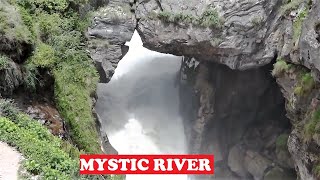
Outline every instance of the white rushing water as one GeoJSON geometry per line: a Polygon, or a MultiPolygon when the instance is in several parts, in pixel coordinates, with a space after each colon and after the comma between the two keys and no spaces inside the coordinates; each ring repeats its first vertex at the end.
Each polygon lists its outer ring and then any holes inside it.
{"type": "MultiPolygon", "coordinates": [[[[186,148],[184,130],[182,120],[179,114],[179,93],[176,84],[177,72],[179,71],[181,63],[181,57],[154,52],[142,47],[142,41],[136,31],[131,41],[126,44],[129,46],[129,51],[123,59],[119,63],[114,75],[108,84],[99,84],[98,89],[99,98],[96,107],[98,113],[103,121],[102,126],[106,131],[110,141],[114,148],[121,154],[164,154],[187,153],[186,148]]],[[[187,180],[187,175],[127,175],[126,180],[164,180],[187,180]]]]}

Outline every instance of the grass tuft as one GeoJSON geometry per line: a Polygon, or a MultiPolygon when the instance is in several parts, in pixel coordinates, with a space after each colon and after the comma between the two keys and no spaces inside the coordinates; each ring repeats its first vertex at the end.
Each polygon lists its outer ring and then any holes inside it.
{"type": "Polygon", "coordinates": [[[308,12],[307,8],[304,8],[303,10],[299,12],[293,23],[293,39],[295,43],[299,40],[301,34],[302,28],[302,24],[304,20],[307,16],[308,12]]]}
{"type": "Polygon", "coordinates": [[[201,14],[202,15],[198,17],[192,16],[194,15],[180,13],[176,14],[171,12],[166,11],[162,11],[158,14],[158,18],[163,21],[169,23],[173,23],[177,24],[181,23],[186,24],[191,24],[202,27],[219,28],[221,28],[223,24],[221,17],[219,15],[218,11],[214,8],[209,8],[201,14]]]}
{"type": "Polygon", "coordinates": [[[280,58],[276,60],[278,61],[272,66],[274,67],[271,74],[273,75],[271,76],[278,77],[282,75],[282,74],[288,70],[290,66],[286,63],[286,61],[280,58]]]}
{"type": "Polygon", "coordinates": [[[317,110],[314,110],[311,116],[311,120],[310,118],[309,121],[305,124],[304,129],[304,136],[306,141],[307,139],[307,141],[311,139],[315,133],[320,133],[320,109],[315,109],[317,110]]]}
{"type": "Polygon", "coordinates": [[[10,66],[9,58],[5,56],[1,55],[0,56],[0,70],[3,70],[9,68],[10,66]]]}
{"type": "Polygon", "coordinates": [[[306,95],[314,89],[315,85],[315,80],[313,78],[311,73],[309,72],[302,74],[300,78],[299,78],[297,83],[294,89],[294,94],[300,96],[306,95]]]}
{"type": "Polygon", "coordinates": [[[283,5],[281,8],[281,14],[284,14],[282,15],[290,13],[292,11],[297,10],[297,8],[301,5],[299,4],[303,3],[303,0],[288,0],[287,4],[283,5]]]}

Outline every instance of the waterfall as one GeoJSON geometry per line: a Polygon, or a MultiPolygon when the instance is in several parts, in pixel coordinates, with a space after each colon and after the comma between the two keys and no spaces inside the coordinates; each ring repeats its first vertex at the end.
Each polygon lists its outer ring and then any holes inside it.
{"type": "MultiPolygon", "coordinates": [[[[129,50],[128,52],[119,63],[114,75],[108,84],[99,84],[97,92],[98,94],[98,101],[96,105],[96,109],[102,120],[102,126],[105,130],[113,147],[121,154],[180,154],[187,153],[185,137],[182,119],[179,113],[179,92],[176,84],[177,74],[181,65],[181,57],[153,52],[143,47],[141,40],[137,32],[135,32],[130,42],[127,43],[129,50]]],[[[161,179],[187,180],[187,175],[127,175],[126,180],[161,179]]]]}

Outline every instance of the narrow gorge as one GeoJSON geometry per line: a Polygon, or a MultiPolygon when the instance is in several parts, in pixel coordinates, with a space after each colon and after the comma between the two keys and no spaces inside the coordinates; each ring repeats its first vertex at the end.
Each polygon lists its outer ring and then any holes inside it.
{"type": "MultiPolygon", "coordinates": [[[[179,73],[172,77],[179,88],[179,114],[182,118],[186,142],[187,153],[215,153],[215,173],[214,177],[202,176],[191,176],[192,179],[318,179],[319,167],[319,138],[317,81],[318,73],[317,64],[319,52],[318,30],[320,2],[316,1],[267,1],[263,0],[245,1],[186,1],[110,1],[107,7],[101,8],[88,31],[89,42],[94,43],[98,40],[104,42],[89,46],[90,51],[102,78],[107,85],[103,85],[106,92],[114,88],[112,75],[117,76],[117,65],[122,68],[121,59],[140,57],[141,54],[127,54],[128,48],[125,44],[136,29],[142,39],[143,46],[153,51],[172,54],[183,58],[179,73]]],[[[114,119],[113,115],[106,115],[107,109],[124,109],[119,107],[112,107],[112,100],[101,96],[98,87],[98,110],[102,123],[108,126],[108,119],[114,119]]],[[[132,95],[129,100],[139,94],[144,94],[144,83],[139,81],[146,81],[142,78],[134,85],[136,90],[131,90],[132,95]]],[[[112,144],[119,152],[123,151],[117,142],[112,142],[114,135],[112,125],[110,130],[106,130],[112,144]]],[[[151,72],[149,79],[154,83],[153,87],[162,91],[161,78],[154,78],[151,72]]],[[[128,94],[130,83],[124,81],[124,85],[118,85],[118,90],[110,91],[125,91],[124,98],[128,94]]],[[[149,70],[139,71],[140,67],[137,65],[132,67],[135,76],[142,75],[149,70]]],[[[150,102],[159,95],[155,92],[155,97],[151,96],[141,103],[150,106],[150,102]]],[[[159,120],[163,125],[172,120],[172,126],[175,126],[174,119],[167,115],[168,120],[159,120]]],[[[116,114],[117,118],[129,122],[127,117],[117,117],[124,112],[116,114]]],[[[161,96],[165,99],[174,92],[169,91],[161,96]]],[[[175,146],[179,145],[182,140],[176,139],[175,146]]],[[[138,146],[147,143],[130,142],[138,146]]],[[[129,126],[122,122],[122,128],[129,126]]],[[[168,62],[167,68],[174,66],[168,62]]],[[[164,63],[168,60],[158,59],[164,63]]],[[[178,151],[172,148],[171,153],[178,151]]],[[[147,109],[145,117],[149,117],[147,109]]],[[[163,69],[159,63],[158,69],[163,69]]],[[[162,118],[160,114],[152,113],[162,118]]],[[[157,131],[156,135],[162,137],[157,131]]],[[[160,106],[158,113],[162,111],[160,106]]],[[[139,103],[134,105],[140,107],[139,103]]],[[[143,53],[146,59],[147,54],[143,53]]]]}
{"type": "MultiPolygon", "coordinates": [[[[19,170],[11,169],[17,179],[51,179],[148,180],[152,179],[185,180],[296,180],[320,180],[320,0],[58,0],[0,0],[0,144],[12,151],[19,151],[19,170]],[[214,175],[106,175],[88,176],[79,174],[79,154],[214,154],[214,175]]],[[[0,166],[0,180],[6,171],[5,167],[0,166]]],[[[3,159],[0,164],[8,164],[3,159]]]]}

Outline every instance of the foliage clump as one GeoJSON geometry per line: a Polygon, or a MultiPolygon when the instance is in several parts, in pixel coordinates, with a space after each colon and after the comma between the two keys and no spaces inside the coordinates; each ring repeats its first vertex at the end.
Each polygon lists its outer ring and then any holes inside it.
{"type": "Polygon", "coordinates": [[[79,155],[84,152],[79,150],[67,141],[64,141],[53,135],[42,125],[35,120],[30,118],[27,114],[21,113],[12,100],[0,99],[0,140],[7,143],[12,146],[16,147],[19,152],[26,158],[22,164],[27,171],[33,175],[39,175],[41,179],[55,180],[58,179],[68,180],[77,179],[82,180],[93,179],[97,180],[101,179],[120,180],[124,180],[123,176],[87,176],[79,175],[79,155]]]}
{"type": "Polygon", "coordinates": [[[222,19],[219,15],[218,11],[214,8],[208,8],[198,17],[194,16],[190,14],[178,13],[177,14],[167,11],[162,11],[158,14],[158,18],[163,21],[166,22],[179,24],[177,23],[191,24],[202,27],[219,28],[221,28],[223,23],[222,19]]]}
{"type": "Polygon", "coordinates": [[[295,19],[293,23],[293,39],[295,43],[300,37],[302,29],[302,24],[304,20],[307,16],[308,12],[307,8],[305,8],[299,12],[295,19]]]}
{"type": "Polygon", "coordinates": [[[10,65],[8,57],[1,55],[0,56],[0,70],[3,70],[9,68],[10,65]]]}
{"type": "Polygon", "coordinates": [[[320,109],[318,108],[312,112],[311,117],[307,123],[305,124],[304,129],[304,135],[306,141],[310,140],[313,136],[315,133],[320,134],[320,109]]]}
{"type": "Polygon", "coordinates": [[[305,73],[303,73],[298,80],[298,81],[294,89],[295,96],[296,95],[300,96],[308,94],[315,86],[315,80],[313,78],[311,73],[309,72],[305,73]]]}
{"type": "Polygon", "coordinates": [[[314,172],[317,177],[320,178],[320,163],[319,163],[315,165],[313,169],[314,172]]]}
{"type": "MultiPolygon", "coordinates": [[[[12,101],[1,99],[0,102],[0,141],[4,141],[11,145],[16,147],[23,154],[26,159],[23,164],[27,171],[28,171],[34,175],[39,175],[45,179],[71,179],[71,177],[77,175],[78,163],[77,158],[72,157],[62,149],[62,145],[64,142],[57,137],[53,136],[46,128],[39,123],[28,116],[22,113],[17,109],[12,101]]],[[[73,154],[77,154],[79,157],[79,151],[73,147],[72,150],[73,154]]]]}
{"type": "Polygon", "coordinates": [[[26,89],[35,90],[39,84],[39,69],[45,69],[51,73],[55,80],[54,90],[56,102],[59,111],[70,127],[70,135],[72,140],[79,148],[84,150],[88,153],[101,153],[98,135],[92,113],[92,102],[90,96],[95,89],[98,82],[98,74],[91,60],[83,46],[85,39],[82,32],[84,26],[88,25],[87,19],[83,19],[77,12],[77,7],[85,1],[79,0],[74,1],[64,0],[19,0],[11,3],[20,10],[22,20],[29,31],[32,32],[35,38],[34,43],[35,49],[30,57],[23,66],[24,75],[23,79],[26,89]]]}
{"type": "Polygon", "coordinates": [[[222,25],[222,21],[217,10],[214,8],[208,8],[207,10],[203,12],[203,13],[198,20],[200,25],[204,27],[215,27],[220,28],[222,25]]]}
{"type": "Polygon", "coordinates": [[[53,67],[53,66],[56,61],[55,53],[53,47],[44,43],[39,43],[34,52],[33,51],[33,55],[30,59],[30,61],[29,63],[34,65],[37,67],[41,67],[43,68],[48,67],[53,67]]]}
{"type": "Polygon", "coordinates": [[[292,11],[296,10],[300,5],[302,2],[303,4],[303,0],[288,0],[288,2],[281,7],[281,14],[287,14],[292,11]]]}
{"type": "Polygon", "coordinates": [[[282,74],[288,70],[289,70],[290,66],[284,59],[280,58],[279,57],[274,65],[273,64],[272,76],[277,77],[281,76],[282,74]]]}
{"type": "Polygon", "coordinates": [[[31,43],[33,42],[34,38],[29,30],[29,28],[25,25],[19,12],[16,8],[16,7],[10,4],[5,0],[0,0],[0,35],[10,41],[24,42],[31,43]]]}

